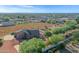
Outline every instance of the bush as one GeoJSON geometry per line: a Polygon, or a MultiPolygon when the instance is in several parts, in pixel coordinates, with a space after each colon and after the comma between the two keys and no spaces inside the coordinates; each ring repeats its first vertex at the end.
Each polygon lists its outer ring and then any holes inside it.
{"type": "Polygon", "coordinates": [[[74,39],[78,39],[79,41],[79,31],[76,31],[72,33],[74,39]]]}
{"type": "Polygon", "coordinates": [[[13,33],[12,31],[11,35],[15,35],[14,31],[13,33]]]}
{"type": "Polygon", "coordinates": [[[74,20],[67,20],[67,22],[66,20],[64,24],[69,25],[76,25],[78,23],[74,20]]]}
{"type": "Polygon", "coordinates": [[[24,53],[27,53],[25,52],[29,53],[33,53],[40,52],[38,53],[42,52],[42,48],[45,48],[45,44],[43,40],[38,38],[34,38],[32,39],[27,41],[23,41],[20,46],[20,51],[24,53]]]}
{"type": "Polygon", "coordinates": [[[73,41],[72,39],[72,44],[76,44],[79,43],[79,31],[76,31],[72,33],[73,39],[72,37],[73,41]]]}
{"type": "Polygon", "coordinates": [[[60,41],[64,40],[64,38],[65,38],[63,34],[56,34],[54,35],[53,35],[50,37],[48,39],[49,44],[56,44],[60,41]]]}
{"type": "Polygon", "coordinates": [[[63,28],[64,32],[68,31],[69,30],[75,29],[76,28],[71,26],[65,25],[63,28]]]}
{"type": "Polygon", "coordinates": [[[69,20],[65,22],[64,25],[64,26],[68,27],[65,29],[70,30],[77,28],[76,24],[77,26],[77,22],[74,20],[69,20]]]}
{"type": "Polygon", "coordinates": [[[69,21],[71,20],[67,21],[66,21],[63,27],[57,27],[52,29],[52,32],[55,34],[64,33],[69,30],[75,29],[77,26],[76,27],[77,23],[75,20],[69,21]]]}
{"type": "Polygon", "coordinates": [[[65,25],[67,25],[71,27],[73,29],[76,27],[77,23],[75,20],[69,20],[65,22],[65,25]]]}
{"type": "Polygon", "coordinates": [[[79,24],[77,24],[76,27],[77,28],[79,29],[79,24]]]}
{"type": "Polygon", "coordinates": [[[71,40],[72,45],[74,45],[78,43],[79,43],[79,40],[78,42],[75,38],[72,42],[71,40]]]}
{"type": "Polygon", "coordinates": [[[45,20],[41,20],[42,23],[45,23],[47,21],[45,20]]]}
{"type": "Polygon", "coordinates": [[[47,23],[52,24],[56,24],[58,22],[55,20],[47,20],[47,23]]]}
{"type": "Polygon", "coordinates": [[[61,33],[61,27],[56,27],[58,28],[54,28],[53,27],[52,32],[55,34],[61,33]]]}
{"type": "Polygon", "coordinates": [[[47,37],[49,37],[53,34],[51,32],[47,31],[45,31],[44,35],[47,37]]]}
{"type": "Polygon", "coordinates": [[[67,27],[65,26],[63,27],[61,27],[53,28],[52,31],[54,34],[65,33],[67,31],[67,27]]]}
{"type": "Polygon", "coordinates": [[[2,38],[1,40],[0,38],[0,48],[2,46],[3,42],[2,38]]]}
{"type": "Polygon", "coordinates": [[[76,20],[79,25],[79,15],[76,19],[76,20]]]}

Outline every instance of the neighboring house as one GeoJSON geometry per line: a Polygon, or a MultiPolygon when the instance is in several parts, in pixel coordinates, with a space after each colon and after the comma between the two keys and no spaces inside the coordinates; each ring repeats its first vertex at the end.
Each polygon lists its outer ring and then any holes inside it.
{"type": "Polygon", "coordinates": [[[29,20],[29,22],[37,23],[41,21],[39,20],[29,20]]]}
{"type": "Polygon", "coordinates": [[[8,22],[10,21],[6,22],[2,22],[0,23],[0,27],[12,26],[15,25],[13,22],[8,22]]]}
{"type": "Polygon", "coordinates": [[[1,19],[0,18],[0,23],[5,21],[1,19]]]}
{"type": "Polygon", "coordinates": [[[59,23],[64,23],[65,20],[69,20],[69,18],[58,18],[55,20],[59,23]]]}
{"type": "Polygon", "coordinates": [[[18,24],[19,23],[31,22],[35,23],[40,22],[42,21],[40,20],[46,20],[42,18],[32,18],[20,19],[16,18],[14,19],[10,19],[11,22],[14,22],[18,24]]]}
{"type": "Polygon", "coordinates": [[[68,18],[58,18],[56,20],[64,21],[67,20],[71,20],[68,18]]]}
{"type": "Polygon", "coordinates": [[[10,19],[10,21],[18,24],[21,23],[25,22],[25,20],[23,19],[10,19]]]}
{"type": "Polygon", "coordinates": [[[36,23],[41,21],[41,19],[37,18],[28,18],[23,21],[30,22],[36,23]]]}

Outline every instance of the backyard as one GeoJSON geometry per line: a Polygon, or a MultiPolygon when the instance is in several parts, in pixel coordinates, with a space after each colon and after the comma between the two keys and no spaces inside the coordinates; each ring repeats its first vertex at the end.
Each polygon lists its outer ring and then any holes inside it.
{"type": "Polygon", "coordinates": [[[4,27],[0,27],[0,36],[3,36],[11,33],[17,31],[21,29],[45,29],[46,27],[50,28],[50,27],[63,26],[61,25],[52,24],[42,23],[30,23],[26,24],[19,24],[14,26],[4,27]]]}

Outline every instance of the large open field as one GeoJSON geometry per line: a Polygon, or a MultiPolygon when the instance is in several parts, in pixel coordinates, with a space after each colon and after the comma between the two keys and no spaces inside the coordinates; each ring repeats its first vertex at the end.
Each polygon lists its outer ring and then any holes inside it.
{"type": "Polygon", "coordinates": [[[12,32],[14,32],[21,29],[45,29],[45,27],[49,27],[62,26],[60,25],[53,24],[41,23],[29,23],[27,24],[19,24],[15,26],[4,27],[0,27],[0,36],[3,36],[12,32]]]}

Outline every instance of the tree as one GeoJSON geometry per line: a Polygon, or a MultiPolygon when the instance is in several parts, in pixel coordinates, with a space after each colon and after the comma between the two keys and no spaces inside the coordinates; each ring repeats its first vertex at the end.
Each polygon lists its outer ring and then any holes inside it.
{"type": "Polygon", "coordinates": [[[76,20],[79,25],[79,15],[76,19],[76,20]]]}
{"type": "Polygon", "coordinates": [[[45,36],[47,37],[49,37],[53,34],[51,32],[47,31],[45,31],[45,36]]]}
{"type": "Polygon", "coordinates": [[[79,42],[79,31],[74,31],[76,32],[72,32],[73,39],[72,37],[73,40],[71,41],[73,45],[76,44],[78,44],[79,42]]]}
{"type": "Polygon", "coordinates": [[[3,42],[2,38],[1,40],[0,38],[0,48],[2,46],[3,42]]]}
{"type": "Polygon", "coordinates": [[[50,37],[48,39],[49,44],[56,44],[60,41],[64,40],[64,38],[65,38],[63,34],[55,34],[50,37]]]}
{"type": "Polygon", "coordinates": [[[45,23],[46,21],[45,20],[41,20],[41,22],[45,23]]]}
{"type": "Polygon", "coordinates": [[[7,16],[3,18],[5,20],[3,21],[7,21],[6,22],[10,20],[10,17],[7,16]]]}
{"type": "Polygon", "coordinates": [[[53,34],[57,34],[66,32],[66,28],[67,29],[64,25],[64,27],[57,27],[52,29],[53,34]]]}
{"type": "Polygon", "coordinates": [[[56,20],[47,20],[47,23],[52,24],[56,24],[57,23],[56,20]]]}
{"type": "Polygon", "coordinates": [[[20,16],[17,16],[17,18],[20,18],[20,16]]]}
{"type": "Polygon", "coordinates": [[[32,39],[31,39],[27,41],[26,40],[21,43],[20,47],[20,51],[23,53],[37,53],[37,52],[41,53],[42,52],[42,48],[45,48],[45,44],[43,40],[38,38],[34,38],[32,39]]]}
{"type": "Polygon", "coordinates": [[[64,24],[69,26],[73,26],[77,25],[77,22],[74,20],[67,20],[67,22],[66,20],[64,24]]]}
{"type": "Polygon", "coordinates": [[[77,22],[74,20],[68,20],[64,23],[66,27],[67,26],[71,27],[71,29],[72,29],[76,28],[77,22]]]}

